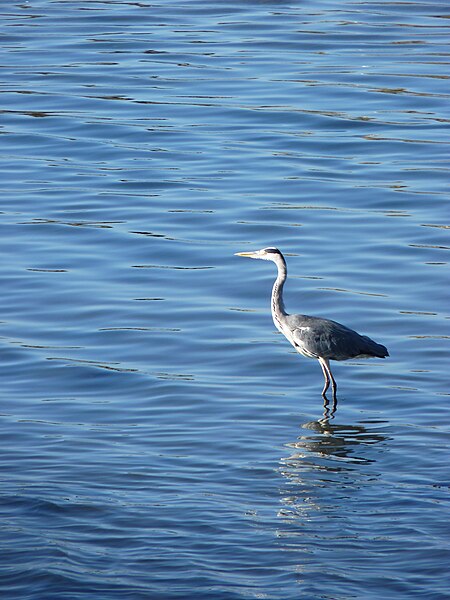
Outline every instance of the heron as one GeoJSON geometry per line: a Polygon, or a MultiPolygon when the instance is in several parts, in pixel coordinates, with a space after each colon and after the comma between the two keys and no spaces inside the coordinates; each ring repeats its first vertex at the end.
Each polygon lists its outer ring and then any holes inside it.
{"type": "Polygon", "coordinates": [[[335,321],[324,318],[299,314],[288,314],[285,309],[283,298],[283,290],[287,277],[287,271],[286,260],[278,248],[269,247],[256,251],[235,253],[238,256],[271,261],[276,264],[278,271],[277,277],[273,286],[271,298],[271,310],[274,323],[276,327],[287,339],[293,346],[297,352],[308,358],[313,358],[318,360],[322,369],[325,381],[322,392],[322,396],[327,403],[326,393],[331,383],[334,403],[337,401],[337,384],[330,367],[330,360],[340,361],[357,358],[369,358],[373,357],[384,358],[389,356],[387,348],[377,343],[367,336],[361,335],[355,331],[335,321]]]}

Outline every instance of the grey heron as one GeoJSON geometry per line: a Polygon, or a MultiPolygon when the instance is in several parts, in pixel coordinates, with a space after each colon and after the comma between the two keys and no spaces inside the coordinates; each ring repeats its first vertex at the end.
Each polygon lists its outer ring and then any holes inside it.
{"type": "Polygon", "coordinates": [[[277,277],[274,283],[271,298],[271,310],[274,323],[277,329],[281,332],[300,354],[306,357],[317,359],[321,366],[325,381],[322,396],[326,400],[326,394],[331,381],[334,401],[336,401],[337,385],[330,368],[330,360],[342,361],[354,358],[387,357],[389,353],[386,347],[359,333],[337,322],[328,319],[300,314],[288,314],[285,309],[283,298],[283,289],[287,276],[287,270],[285,258],[277,248],[269,247],[257,251],[236,253],[236,255],[255,259],[269,260],[276,264],[278,271],[277,277]]]}

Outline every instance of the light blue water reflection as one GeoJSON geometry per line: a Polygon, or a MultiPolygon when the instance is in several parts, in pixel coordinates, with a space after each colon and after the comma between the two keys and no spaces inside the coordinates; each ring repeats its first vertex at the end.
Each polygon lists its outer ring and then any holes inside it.
{"type": "Polygon", "coordinates": [[[2,6],[1,149],[1,296],[2,572],[0,587],[6,599],[175,598],[366,599],[447,598],[449,583],[449,449],[448,177],[449,169],[448,6],[438,2],[213,2],[33,1],[2,6]],[[331,317],[375,338],[390,349],[390,360],[336,364],[340,401],[332,419],[323,419],[320,366],[294,354],[272,325],[268,301],[274,272],[272,264],[237,259],[232,253],[277,244],[288,256],[287,310],[331,317]]]}

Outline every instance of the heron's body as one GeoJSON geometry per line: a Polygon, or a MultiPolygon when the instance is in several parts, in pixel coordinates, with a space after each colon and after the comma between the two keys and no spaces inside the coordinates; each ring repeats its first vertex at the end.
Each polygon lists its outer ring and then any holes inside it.
{"type": "Polygon", "coordinates": [[[286,262],[281,252],[275,248],[266,248],[259,251],[238,253],[238,255],[247,257],[273,261],[277,265],[278,274],[273,287],[271,299],[271,311],[275,326],[283,334],[299,353],[306,357],[318,359],[324,374],[325,384],[322,394],[324,398],[331,380],[334,398],[336,398],[337,385],[331,371],[329,360],[341,361],[356,358],[368,358],[375,357],[384,358],[389,355],[387,349],[382,345],[337,322],[328,319],[300,314],[288,314],[285,309],[283,299],[283,288],[287,275],[286,262]]]}

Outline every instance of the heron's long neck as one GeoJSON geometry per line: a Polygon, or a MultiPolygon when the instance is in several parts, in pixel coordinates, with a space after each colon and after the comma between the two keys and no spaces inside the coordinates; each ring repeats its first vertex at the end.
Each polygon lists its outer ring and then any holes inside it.
{"type": "Polygon", "coordinates": [[[272,315],[276,325],[279,321],[280,317],[287,314],[285,310],[283,298],[283,289],[287,274],[287,267],[284,258],[280,257],[276,262],[278,273],[272,289],[271,305],[272,315]]]}

